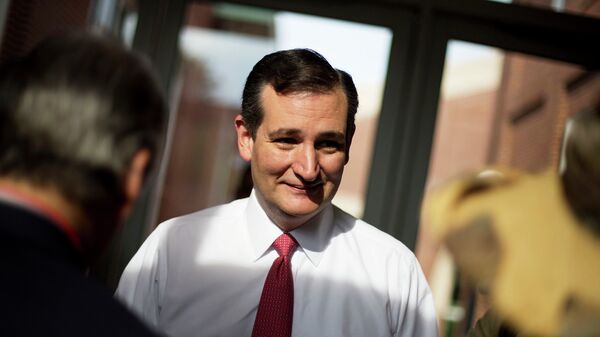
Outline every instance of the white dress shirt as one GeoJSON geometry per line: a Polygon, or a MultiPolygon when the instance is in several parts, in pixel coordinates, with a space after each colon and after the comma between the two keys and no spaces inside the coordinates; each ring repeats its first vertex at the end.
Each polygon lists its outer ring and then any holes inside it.
{"type": "MultiPolygon", "coordinates": [[[[172,337],[211,336],[234,337],[250,336],[253,326],[264,282],[271,265],[278,255],[271,245],[282,232],[268,217],[259,205],[253,192],[250,197],[166,221],[157,227],[132,259],[122,275],[116,295],[147,322],[172,337]]],[[[414,254],[396,239],[364,222],[353,217],[334,206],[328,206],[312,220],[291,232],[299,244],[291,259],[294,285],[293,337],[363,337],[392,336],[437,337],[437,325],[431,292],[414,254]]]]}

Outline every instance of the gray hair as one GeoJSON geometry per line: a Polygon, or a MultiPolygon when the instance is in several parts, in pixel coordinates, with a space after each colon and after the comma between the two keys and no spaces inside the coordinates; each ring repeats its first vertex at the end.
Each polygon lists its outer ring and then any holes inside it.
{"type": "Polygon", "coordinates": [[[108,39],[86,34],[71,33],[46,39],[23,58],[4,64],[0,67],[0,176],[22,179],[38,185],[52,186],[65,196],[68,200],[84,210],[91,221],[115,214],[124,201],[123,178],[136,151],[146,147],[154,156],[160,147],[166,116],[166,107],[162,92],[145,60],[108,39]]]}

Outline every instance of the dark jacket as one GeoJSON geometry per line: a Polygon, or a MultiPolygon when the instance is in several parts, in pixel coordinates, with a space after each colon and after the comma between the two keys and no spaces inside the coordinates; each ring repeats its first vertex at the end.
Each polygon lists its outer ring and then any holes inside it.
{"type": "Polygon", "coordinates": [[[156,336],[125,308],[113,298],[111,293],[99,283],[84,276],[85,267],[80,254],[72,245],[63,232],[49,220],[24,209],[0,202],[0,336],[58,336],[62,337],[77,336],[109,336],[113,337],[126,336],[156,336]]]}

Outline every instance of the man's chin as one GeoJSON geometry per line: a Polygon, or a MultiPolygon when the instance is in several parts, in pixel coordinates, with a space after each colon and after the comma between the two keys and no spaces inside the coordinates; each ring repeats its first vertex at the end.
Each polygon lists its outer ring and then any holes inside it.
{"type": "Polygon", "coordinates": [[[323,203],[317,204],[312,203],[307,205],[293,205],[288,207],[284,206],[279,209],[289,217],[302,218],[306,218],[307,220],[318,213],[323,209],[324,205],[323,203]]]}

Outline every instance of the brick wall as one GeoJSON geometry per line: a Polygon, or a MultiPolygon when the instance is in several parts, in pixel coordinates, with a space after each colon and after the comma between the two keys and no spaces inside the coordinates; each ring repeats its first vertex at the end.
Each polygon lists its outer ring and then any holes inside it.
{"type": "Polygon", "coordinates": [[[508,54],[505,59],[504,74],[498,95],[496,111],[499,123],[495,124],[497,140],[490,149],[492,161],[494,163],[531,171],[537,171],[550,167],[557,168],[564,126],[568,117],[577,111],[595,104],[600,96],[600,74],[587,71],[574,65],[518,54],[508,54]]]}
{"type": "Polygon", "coordinates": [[[91,0],[54,0],[50,1],[38,0],[12,0],[8,10],[3,34],[2,45],[0,48],[0,61],[23,55],[42,39],[47,36],[57,32],[72,29],[82,28],[86,26],[87,20],[91,5],[91,0]]]}

